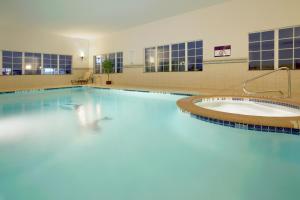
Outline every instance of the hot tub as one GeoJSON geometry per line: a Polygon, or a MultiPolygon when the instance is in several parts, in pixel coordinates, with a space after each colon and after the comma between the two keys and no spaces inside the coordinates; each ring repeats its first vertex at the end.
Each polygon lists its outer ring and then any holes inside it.
{"type": "Polygon", "coordinates": [[[178,107],[184,112],[189,113],[194,117],[198,119],[220,125],[251,130],[266,132],[275,132],[299,135],[300,129],[300,104],[286,99],[280,99],[256,97],[230,96],[196,96],[178,100],[177,103],[178,107]]]}
{"type": "Polygon", "coordinates": [[[298,106],[293,106],[286,104],[281,104],[275,103],[271,101],[259,101],[247,98],[240,98],[237,100],[233,98],[211,98],[213,99],[207,98],[209,99],[204,99],[196,104],[196,105],[206,109],[222,112],[254,116],[277,117],[291,117],[300,116],[300,110],[298,106]]]}

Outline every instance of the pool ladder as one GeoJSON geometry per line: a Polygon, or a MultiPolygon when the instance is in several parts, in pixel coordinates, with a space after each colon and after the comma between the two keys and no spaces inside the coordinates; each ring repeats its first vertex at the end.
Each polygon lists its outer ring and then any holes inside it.
{"type": "Polygon", "coordinates": [[[267,93],[275,93],[275,92],[280,94],[281,96],[282,97],[287,98],[291,98],[291,73],[289,68],[287,67],[281,67],[277,69],[264,74],[262,74],[253,78],[246,80],[243,85],[243,90],[245,94],[249,95],[253,95],[267,93]],[[288,89],[288,94],[286,95],[284,95],[284,92],[280,90],[273,90],[259,91],[255,92],[247,90],[246,86],[247,86],[248,83],[263,77],[267,76],[276,72],[281,71],[281,70],[285,70],[287,71],[288,81],[287,85],[288,89]]]}

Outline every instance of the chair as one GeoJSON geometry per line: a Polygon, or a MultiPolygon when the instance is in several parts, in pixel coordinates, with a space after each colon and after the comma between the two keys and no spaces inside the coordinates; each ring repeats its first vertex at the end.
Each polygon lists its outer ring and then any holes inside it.
{"type": "Polygon", "coordinates": [[[83,85],[84,84],[88,84],[89,81],[93,79],[93,73],[91,72],[86,72],[83,77],[79,78],[75,80],[71,80],[71,83],[74,84],[79,84],[83,85]]]}

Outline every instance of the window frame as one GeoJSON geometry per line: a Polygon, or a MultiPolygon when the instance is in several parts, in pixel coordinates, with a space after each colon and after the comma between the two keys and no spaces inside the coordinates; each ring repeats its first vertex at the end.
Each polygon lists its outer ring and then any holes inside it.
{"type": "Polygon", "coordinates": [[[102,62],[108,59],[110,59],[109,56],[113,54],[114,54],[113,70],[114,71],[110,73],[114,73],[118,74],[123,73],[124,65],[124,52],[122,51],[117,51],[109,53],[104,53],[93,56],[93,70],[95,74],[104,74],[104,71],[102,66],[102,62]],[[101,63],[97,64],[96,63],[96,58],[99,57],[101,58],[101,63]],[[100,68],[98,71],[100,72],[98,73],[96,73],[96,66],[100,68]],[[119,56],[120,55],[122,56],[119,56]],[[121,62],[118,62],[119,61],[121,62]]]}
{"type": "Polygon", "coordinates": [[[45,75],[59,75],[59,54],[51,54],[46,53],[42,54],[42,64],[43,62],[42,70],[42,74],[45,75]],[[52,73],[50,73],[46,72],[46,69],[51,69],[53,70],[52,73]],[[49,66],[46,66],[45,61],[49,61],[49,66]],[[46,55],[49,56],[49,59],[45,58],[46,55]],[[52,58],[55,57],[57,58],[52,58]],[[52,67],[55,66],[57,67],[52,67]],[[56,63],[55,61],[56,59],[56,63]]]}
{"type": "Polygon", "coordinates": [[[43,58],[42,53],[26,52],[23,53],[24,62],[24,66],[25,66],[23,70],[24,75],[41,75],[42,73],[43,65],[43,61],[42,63],[43,58]],[[27,66],[31,68],[29,69],[27,69],[27,66]]]}
{"type": "MultiPolygon", "coordinates": [[[[161,73],[170,72],[203,72],[204,68],[204,40],[202,39],[196,39],[187,41],[180,42],[176,42],[168,44],[159,44],[155,46],[145,47],[144,50],[144,73],[150,73],[157,72],[161,73]],[[203,47],[197,49],[201,49],[201,54],[203,55],[195,55],[195,59],[199,59],[198,56],[200,56],[202,61],[201,66],[202,64],[201,70],[197,70],[189,71],[188,68],[188,63],[189,65],[188,58],[188,43],[190,43],[191,42],[196,42],[194,43],[201,42],[202,46],[203,47]],[[172,54],[173,50],[172,45],[178,45],[180,44],[184,44],[185,47],[184,52],[184,70],[182,71],[179,70],[179,63],[178,66],[178,71],[174,71],[172,67],[173,67],[173,62],[172,64],[173,59],[172,54]],[[158,53],[158,48],[163,46],[169,46],[169,71],[160,71],[159,68],[159,60],[158,56],[159,52],[158,53]],[[149,49],[154,49],[154,57],[155,61],[154,62],[154,66],[151,66],[156,70],[154,71],[150,71],[146,69],[149,68],[149,67],[146,62],[146,50],[149,49]]],[[[180,50],[178,46],[178,50],[175,49],[174,51],[178,51],[178,60],[180,60],[181,56],[179,56],[179,54],[180,50]]]]}
{"type": "Polygon", "coordinates": [[[276,38],[277,30],[275,29],[270,29],[266,30],[253,32],[248,33],[248,71],[262,71],[266,70],[267,71],[276,69],[276,55],[277,49],[276,51],[276,46],[277,36],[276,38]],[[273,39],[267,40],[269,39],[263,39],[263,33],[273,32],[273,39]],[[263,56],[264,53],[269,53],[272,52],[271,54],[273,54],[273,59],[264,59],[263,56]],[[272,43],[273,47],[273,49],[263,49],[263,44],[267,44],[265,43],[272,43]],[[254,35],[252,34],[259,34],[259,38],[258,40],[250,41],[250,35],[254,35]],[[273,67],[268,68],[264,68],[263,62],[272,62],[273,67]],[[259,50],[251,50],[251,44],[259,44],[259,50]],[[253,63],[259,63],[259,69],[254,68],[252,69],[251,70],[250,64],[253,63]],[[259,59],[257,60],[253,59],[249,59],[251,58],[250,54],[255,54],[259,55],[259,59]]]}
{"type": "Polygon", "coordinates": [[[1,64],[0,68],[2,72],[1,72],[0,76],[6,76],[25,75],[71,75],[73,72],[73,55],[69,54],[65,54],[62,56],[67,56],[69,59],[69,64],[65,64],[68,66],[69,66],[69,73],[61,74],[59,74],[59,64],[60,66],[59,60],[59,56],[63,54],[51,53],[44,52],[36,53],[35,53],[28,51],[23,51],[5,50],[1,50],[1,52],[0,54],[2,58],[1,57],[0,64],[1,64]],[[21,63],[16,63],[21,65],[21,70],[17,70],[20,71],[20,74],[14,74],[13,71],[13,65],[12,65],[10,74],[4,74],[4,68],[5,70],[4,64],[5,66],[4,58],[7,56],[4,56],[4,52],[18,53],[21,54],[21,57],[16,57],[19,58],[21,61],[21,63]],[[35,74],[29,73],[31,74],[26,73],[26,66],[25,64],[27,63],[25,54],[40,54],[40,62],[41,64],[40,69],[40,73],[33,73],[35,74]],[[49,74],[44,72],[44,69],[50,67],[45,67],[44,60],[44,56],[46,55],[56,55],[57,57],[57,73],[51,73],[49,74]]]}
{"type": "Polygon", "coordinates": [[[299,57],[296,56],[296,51],[300,51],[300,45],[298,48],[296,45],[296,40],[299,40],[299,45],[300,43],[300,33],[297,37],[296,33],[296,29],[299,29],[299,33],[300,31],[300,25],[294,25],[296,26],[291,26],[279,28],[278,31],[278,67],[287,67],[291,69],[289,70],[300,70],[300,67],[298,69],[297,66],[298,61],[300,66],[300,53],[299,52],[299,57]],[[280,37],[280,31],[283,31],[288,29],[292,29],[292,35],[289,37],[280,37]],[[280,42],[283,41],[288,41],[286,40],[291,40],[292,44],[292,47],[284,48],[280,48],[280,42]],[[281,53],[283,52],[286,52],[291,51],[292,56],[288,58],[281,58],[281,53]],[[291,67],[287,66],[291,63],[285,65],[281,65],[281,61],[291,61],[292,65],[291,67]]]}
{"type": "Polygon", "coordinates": [[[2,50],[1,52],[2,58],[1,58],[2,63],[1,70],[1,76],[16,76],[23,75],[23,55],[24,53],[20,51],[6,50],[2,50]],[[5,65],[11,65],[10,70],[11,70],[9,74],[4,74],[4,69],[10,69],[6,67],[3,66],[5,65]],[[15,65],[21,65],[21,69],[17,70],[14,70],[15,67],[16,69],[15,65]],[[11,56],[4,56],[4,52],[11,53],[11,56]],[[15,62],[15,59],[21,59],[21,62],[15,62]],[[14,56],[14,54],[21,54],[21,58],[20,56],[14,56]],[[19,75],[18,73],[15,74],[14,72],[16,71],[20,71],[19,75]],[[11,59],[11,61],[3,61],[6,59],[11,59]]]}

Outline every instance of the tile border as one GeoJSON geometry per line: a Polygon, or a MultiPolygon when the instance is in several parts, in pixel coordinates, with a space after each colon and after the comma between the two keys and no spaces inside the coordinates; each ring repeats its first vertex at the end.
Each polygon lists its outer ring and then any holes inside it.
{"type": "Polygon", "coordinates": [[[278,105],[285,106],[289,108],[300,109],[300,105],[295,102],[289,100],[283,99],[265,98],[261,97],[239,96],[194,96],[192,97],[185,98],[177,101],[177,105],[182,112],[190,114],[194,118],[207,122],[215,124],[229,127],[261,132],[268,133],[280,133],[296,135],[300,136],[300,116],[292,117],[272,117],[252,116],[221,112],[203,108],[194,104],[198,102],[204,101],[208,99],[212,99],[223,100],[231,99],[237,101],[242,101],[246,100],[262,103],[268,103],[278,105]]]}

